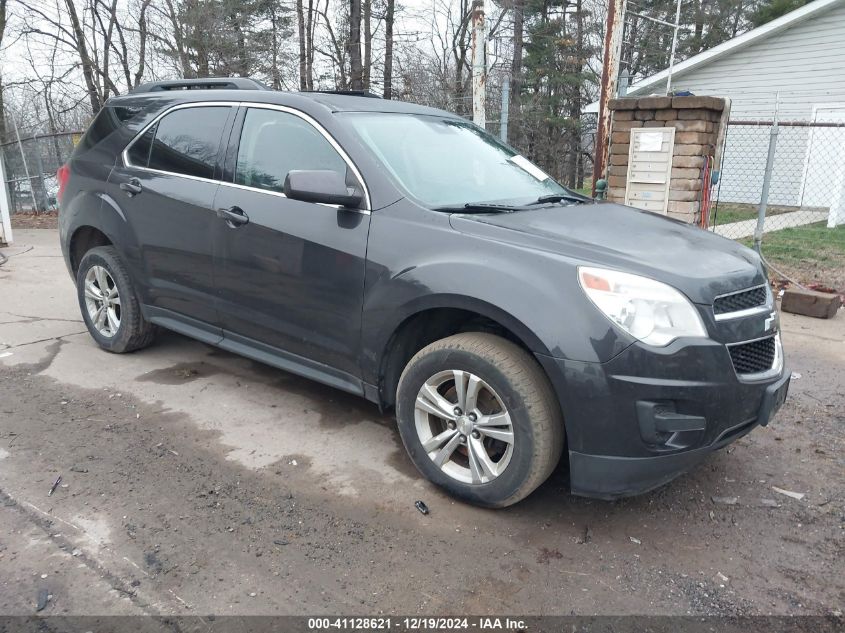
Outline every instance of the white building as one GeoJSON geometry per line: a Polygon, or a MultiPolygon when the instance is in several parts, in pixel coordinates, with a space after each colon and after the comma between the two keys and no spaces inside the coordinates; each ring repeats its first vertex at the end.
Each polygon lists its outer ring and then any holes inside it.
{"type": "MultiPolygon", "coordinates": [[[[772,121],[777,110],[777,119],[785,124],[780,130],[769,203],[806,208],[838,206],[840,196],[845,203],[845,127],[807,126],[807,122],[845,123],[845,0],[816,0],[790,13],[675,65],[672,75],[672,90],[687,90],[697,95],[714,95],[731,99],[731,125],[728,131],[722,168],[721,201],[758,203],[769,140],[770,126],[754,126],[740,123],[772,121]],[[788,125],[797,122],[805,125],[788,125]]],[[[627,95],[666,94],[667,69],[629,87],[627,95]]],[[[596,102],[587,107],[587,112],[597,112],[596,102]]]]}

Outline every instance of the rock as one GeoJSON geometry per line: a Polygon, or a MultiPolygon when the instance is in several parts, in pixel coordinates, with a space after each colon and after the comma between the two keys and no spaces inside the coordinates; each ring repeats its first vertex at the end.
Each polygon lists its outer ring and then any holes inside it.
{"type": "Polygon", "coordinates": [[[713,503],[724,505],[738,505],[738,497],[724,497],[710,496],[713,503]]]}
{"type": "Polygon", "coordinates": [[[773,499],[761,499],[760,502],[762,506],[775,508],[779,507],[779,504],[773,499]]]}
{"type": "Polygon", "coordinates": [[[43,588],[38,591],[36,603],[36,611],[39,612],[46,608],[48,601],[49,603],[50,595],[48,589],[43,588]]]}
{"type": "Polygon", "coordinates": [[[788,312],[818,318],[828,319],[834,316],[841,305],[840,295],[796,288],[785,289],[782,299],[781,308],[784,312],[788,312]]]}

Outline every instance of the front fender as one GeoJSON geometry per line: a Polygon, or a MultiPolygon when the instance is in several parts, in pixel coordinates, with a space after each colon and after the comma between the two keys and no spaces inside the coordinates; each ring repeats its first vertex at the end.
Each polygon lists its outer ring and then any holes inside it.
{"type": "Polygon", "coordinates": [[[419,227],[413,232],[390,226],[392,220],[375,215],[371,232],[362,332],[365,380],[377,381],[380,364],[393,334],[406,319],[430,308],[456,308],[476,312],[505,326],[534,353],[551,357],[591,362],[603,362],[615,356],[631,344],[634,340],[617,332],[589,301],[578,285],[575,265],[556,254],[526,249],[503,243],[464,235],[438,227],[419,227]],[[391,237],[386,243],[379,243],[382,230],[391,237]],[[407,265],[409,254],[414,254],[415,265],[407,265]],[[431,237],[420,234],[432,230],[431,237]]]}

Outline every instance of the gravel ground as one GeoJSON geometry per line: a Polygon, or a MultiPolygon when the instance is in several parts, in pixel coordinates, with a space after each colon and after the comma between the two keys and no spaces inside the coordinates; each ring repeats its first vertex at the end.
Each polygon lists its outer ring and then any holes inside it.
{"type": "Polygon", "coordinates": [[[497,512],[458,504],[421,480],[405,456],[391,418],[362,400],[168,333],[144,352],[116,357],[97,350],[83,329],[53,231],[20,230],[0,274],[0,615],[35,614],[39,593],[51,596],[41,614],[487,614],[841,614],[845,600],[842,564],[845,541],[845,414],[845,313],[824,322],[784,314],[784,338],[790,366],[797,374],[787,404],[768,428],[756,430],[686,475],[650,494],[611,503],[570,497],[562,470],[523,503],[497,512]],[[415,499],[425,500],[432,512],[425,517],[413,507],[415,499]],[[773,489],[804,493],[800,500],[773,489]]]}

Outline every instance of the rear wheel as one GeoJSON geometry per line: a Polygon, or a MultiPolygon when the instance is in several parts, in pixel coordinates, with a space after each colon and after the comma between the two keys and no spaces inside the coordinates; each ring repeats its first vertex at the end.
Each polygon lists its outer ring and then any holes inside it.
{"type": "Polygon", "coordinates": [[[429,345],[413,357],[404,370],[397,389],[397,417],[403,442],[417,468],[429,479],[455,496],[475,504],[490,507],[503,507],[520,501],[547,479],[559,461],[563,446],[563,426],[558,405],[550,384],[535,360],[522,348],[500,337],[485,333],[465,333],[446,338],[429,345]]]}
{"type": "Polygon", "coordinates": [[[101,348],[114,353],[130,352],[150,345],[154,339],[155,327],[143,318],[130,277],[115,248],[111,246],[99,246],[88,251],[81,260],[77,276],[78,298],[84,321],[91,335],[101,348]]]}

